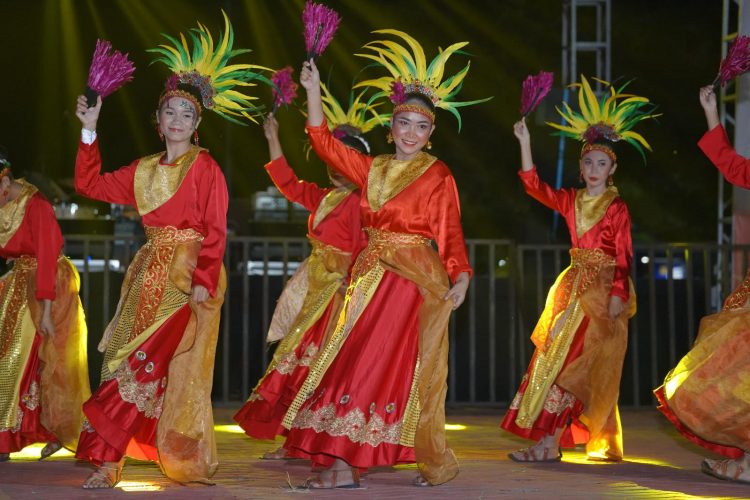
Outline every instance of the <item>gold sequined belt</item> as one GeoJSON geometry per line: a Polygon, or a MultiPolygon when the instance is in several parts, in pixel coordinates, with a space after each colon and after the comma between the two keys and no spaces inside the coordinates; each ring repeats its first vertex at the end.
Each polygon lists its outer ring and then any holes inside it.
{"type": "Polygon", "coordinates": [[[364,229],[368,235],[368,246],[375,246],[387,245],[400,246],[421,246],[430,244],[430,240],[420,235],[405,233],[399,233],[373,227],[365,227],[364,229]]]}
{"type": "MultiPolygon", "coordinates": [[[[37,268],[37,261],[36,257],[28,255],[23,255],[14,259],[13,264],[13,269],[17,271],[22,271],[33,270],[37,268]]],[[[65,259],[64,255],[60,255],[58,258],[58,262],[61,259],[65,259]]]]}
{"type": "Polygon", "coordinates": [[[571,263],[571,267],[576,268],[592,268],[599,269],[604,266],[615,264],[615,259],[598,248],[593,249],[575,248],[570,249],[571,263]]]}
{"type": "Polygon", "coordinates": [[[204,236],[192,228],[184,229],[178,229],[172,226],[160,227],[155,227],[145,226],[144,229],[148,240],[148,244],[157,246],[177,244],[203,240],[204,236]]]}

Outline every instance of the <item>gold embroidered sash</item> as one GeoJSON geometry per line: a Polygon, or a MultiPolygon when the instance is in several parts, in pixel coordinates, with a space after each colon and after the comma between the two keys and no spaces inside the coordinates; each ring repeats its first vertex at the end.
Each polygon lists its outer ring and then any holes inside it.
{"type": "Polygon", "coordinates": [[[577,331],[585,316],[579,299],[589,288],[599,274],[607,267],[614,268],[614,258],[606,254],[600,249],[581,249],[575,248],[570,250],[571,264],[558,278],[549,292],[543,313],[532,335],[532,340],[537,347],[526,390],[518,406],[517,425],[523,428],[530,428],[542,411],[547,395],[561,370],[577,331]]]}
{"type": "Polygon", "coordinates": [[[29,269],[35,268],[36,260],[32,257],[20,257],[16,261],[12,270],[0,279],[0,371],[3,375],[0,379],[0,431],[15,430],[21,418],[18,412],[20,385],[36,331],[27,303],[27,291],[30,276],[29,269]]]}
{"type": "Polygon", "coordinates": [[[19,179],[14,182],[21,184],[21,192],[17,198],[7,203],[2,207],[0,207],[0,247],[5,247],[19,228],[24,218],[27,204],[30,199],[38,190],[34,185],[28,183],[23,179],[19,179]]]}
{"type": "Polygon", "coordinates": [[[612,201],[619,196],[616,186],[611,186],[601,194],[596,196],[588,196],[586,189],[579,189],[576,194],[575,205],[576,229],[577,236],[580,238],[603,218],[612,201]]]}
{"type": "Polygon", "coordinates": [[[127,271],[116,313],[106,330],[99,349],[105,352],[101,378],[103,382],[112,378],[120,364],[158,329],[173,314],[188,302],[192,277],[203,236],[193,229],[178,229],[168,225],[167,227],[145,227],[148,241],[137,253],[127,271]]]}
{"type": "Polygon", "coordinates": [[[416,157],[410,160],[396,160],[394,155],[379,155],[373,159],[368,176],[367,198],[371,209],[376,212],[386,203],[397,195],[422,175],[429,167],[433,165],[437,158],[421,151],[416,157]]]}
{"type": "Polygon", "coordinates": [[[313,220],[312,227],[314,229],[341,203],[345,200],[348,195],[353,191],[353,189],[344,187],[338,187],[328,192],[321,201],[315,212],[313,220]]]}
{"type": "Polygon", "coordinates": [[[164,152],[142,158],[137,165],[134,180],[134,190],[138,212],[142,216],[158,208],[168,201],[179,189],[184,179],[200,153],[204,149],[197,146],[191,146],[190,150],[179,158],[171,165],[160,164],[160,159],[164,156],[164,152]]]}

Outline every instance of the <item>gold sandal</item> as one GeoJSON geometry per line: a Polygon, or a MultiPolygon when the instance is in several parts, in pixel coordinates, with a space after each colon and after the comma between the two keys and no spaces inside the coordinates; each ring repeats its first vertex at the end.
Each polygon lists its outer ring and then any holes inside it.
{"type": "Polygon", "coordinates": [[[58,451],[62,448],[62,444],[58,441],[53,441],[47,443],[43,448],[40,453],[40,461],[44,460],[58,451]]]}
{"type": "Polygon", "coordinates": [[[112,489],[120,482],[122,474],[122,467],[111,467],[102,465],[92,472],[82,486],[85,489],[112,489]],[[96,480],[100,480],[103,484],[99,485],[90,484],[96,480]],[[114,471],[113,475],[108,471],[114,471]]]}

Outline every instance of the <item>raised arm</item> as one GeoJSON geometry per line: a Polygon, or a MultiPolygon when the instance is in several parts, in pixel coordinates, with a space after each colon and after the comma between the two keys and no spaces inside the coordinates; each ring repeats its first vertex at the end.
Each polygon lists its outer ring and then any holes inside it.
{"type": "Polygon", "coordinates": [[[96,135],[96,125],[101,105],[101,98],[99,97],[96,107],[88,108],[85,96],[78,97],[76,114],[81,121],[83,127],[75,164],[75,188],[77,192],[90,198],[106,202],[132,205],[136,204],[133,185],[136,162],[111,173],[100,174],[102,165],[98,142],[96,135]]]}
{"type": "Polygon", "coordinates": [[[521,153],[521,169],[519,173],[520,178],[527,193],[548,207],[554,210],[561,211],[562,194],[552,188],[538,177],[537,171],[533,163],[530,141],[530,134],[525,122],[525,118],[523,118],[514,124],[514,135],[518,139],[521,153]]]}
{"type": "Polygon", "coordinates": [[[310,139],[311,144],[317,155],[329,166],[340,172],[358,186],[363,188],[366,184],[372,158],[345,145],[334,137],[328,129],[323,112],[320,88],[320,76],[313,60],[304,63],[300,75],[300,84],[306,89],[308,118],[306,131],[310,139]]]}
{"type": "Polygon", "coordinates": [[[704,134],[704,136],[699,140],[698,145],[703,152],[722,174],[728,182],[743,188],[750,189],[750,161],[738,154],[732,146],[727,136],[725,129],[719,124],[704,134]]]}
{"type": "Polygon", "coordinates": [[[268,142],[271,161],[264,167],[278,189],[289,201],[299,203],[311,212],[315,211],[327,191],[313,183],[299,180],[293,170],[284,157],[278,134],[278,123],[273,115],[269,115],[264,124],[264,133],[268,142]]]}

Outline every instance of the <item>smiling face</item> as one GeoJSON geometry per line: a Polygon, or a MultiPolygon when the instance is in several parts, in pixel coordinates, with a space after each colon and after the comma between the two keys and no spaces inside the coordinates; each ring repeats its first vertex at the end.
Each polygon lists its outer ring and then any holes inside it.
{"type": "Polygon", "coordinates": [[[159,128],[164,136],[168,141],[177,143],[182,142],[189,142],[200,121],[200,117],[197,112],[193,103],[183,97],[175,96],[164,101],[157,113],[157,120],[159,128]]]}
{"type": "Polygon", "coordinates": [[[604,191],[609,176],[614,174],[617,164],[604,152],[600,150],[590,150],[580,159],[580,166],[581,174],[585,182],[586,187],[590,194],[598,194],[604,191]]]}
{"type": "MultiPolygon", "coordinates": [[[[403,160],[407,160],[411,159],[418,154],[427,143],[435,128],[434,124],[430,118],[421,113],[410,111],[400,111],[392,118],[391,127],[391,132],[396,150],[396,159],[403,160]]],[[[407,101],[407,104],[413,104],[420,105],[418,101],[411,102],[407,101]]]]}

